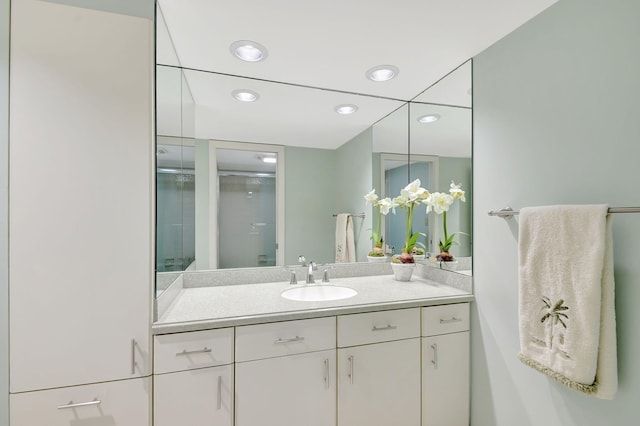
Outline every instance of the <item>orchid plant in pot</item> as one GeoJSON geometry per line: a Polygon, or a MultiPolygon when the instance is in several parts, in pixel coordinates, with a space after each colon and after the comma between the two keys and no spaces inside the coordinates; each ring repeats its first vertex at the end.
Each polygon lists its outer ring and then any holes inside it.
{"type": "Polygon", "coordinates": [[[392,200],[388,197],[380,200],[375,192],[375,189],[372,190],[363,197],[367,202],[377,209],[377,224],[376,228],[372,230],[371,238],[374,246],[372,250],[368,253],[368,257],[373,258],[385,258],[386,256],[383,245],[384,241],[381,230],[381,217],[388,214],[392,206],[392,200]]]}
{"type": "Polygon", "coordinates": [[[451,181],[449,193],[444,193],[436,192],[431,194],[425,202],[427,206],[427,214],[432,210],[437,214],[442,214],[443,220],[443,238],[439,242],[439,247],[440,253],[436,256],[436,260],[445,261],[453,261],[454,257],[449,252],[452,246],[458,243],[454,239],[457,234],[465,234],[461,232],[448,234],[447,225],[447,213],[451,205],[457,200],[465,203],[465,193],[461,188],[461,184],[457,184],[453,181],[451,181]]]}
{"type": "Polygon", "coordinates": [[[418,242],[418,238],[426,234],[418,232],[414,233],[412,224],[414,209],[417,205],[423,204],[429,198],[430,194],[426,189],[422,188],[420,180],[416,179],[405,187],[401,192],[399,196],[395,197],[392,201],[392,206],[394,214],[396,208],[400,208],[405,211],[406,219],[406,229],[405,242],[400,255],[395,255],[392,259],[393,263],[413,264],[415,261],[413,256],[413,252],[418,242]]]}

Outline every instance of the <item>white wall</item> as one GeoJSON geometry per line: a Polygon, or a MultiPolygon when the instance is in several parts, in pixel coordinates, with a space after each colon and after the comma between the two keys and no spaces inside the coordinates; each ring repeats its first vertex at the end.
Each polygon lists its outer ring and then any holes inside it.
{"type": "Polygon", "coordinates": [[[640,398],[640,340],[636,325],[640,323],[640,261],[640,214],[618,214],[613,218],[619,370],[620,386],[616,400],[604,401],[569,390],[518,362],[517,219],[509,221],[487,216],[486,212],[508,204],[514,207],[567,203],[608,203],[613,206],[640,206],[640,127],[637,120],[640,115],[640,51],[636,42],[640,39],[640,2],[633,0],[563,0],[474,58],[474,289],[477,300],[472,326],[472,424],[476,426],[539,426],[638,425],[638,404],[640,398]]]}

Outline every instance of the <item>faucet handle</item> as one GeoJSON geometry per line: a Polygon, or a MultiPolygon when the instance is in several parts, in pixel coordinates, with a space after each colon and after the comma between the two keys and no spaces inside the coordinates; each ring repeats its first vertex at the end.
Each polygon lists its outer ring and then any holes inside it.
{"type": "Polygon", "coordinates": [[[324,269],[323,274],[322,282],[326,282],[325,283],[329,282],[329,270],[331,270],[335,269],[335,266],[328,266],[324,269]]]}
{"type": "Polygon", "coordinates": [[[290,280],[289,284],[294,285],[292,284],[297,284],[297,280],[296,273],[294,269],[286,269],[285,267],[285,271],[290,272],[290,280]]]}
{"type": "Polygon", "coordinates": [[[304,255],[299,255],[298,260],[302,267],[307,266],[306,261],[306,259],[304,255]]]}

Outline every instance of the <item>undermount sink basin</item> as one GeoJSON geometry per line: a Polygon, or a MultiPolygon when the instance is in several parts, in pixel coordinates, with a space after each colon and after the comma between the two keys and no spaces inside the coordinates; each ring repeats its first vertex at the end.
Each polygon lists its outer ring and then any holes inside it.
{"type": "Polygon", "coordinates": [[[332,285],[319,285],[312,284],[308,285],[304,285],[286,290],[282,292],[281,296],[289,300],[302,301],[325,301],[345,299],[356,295],[358,291],[347,287],[332,285]]]}

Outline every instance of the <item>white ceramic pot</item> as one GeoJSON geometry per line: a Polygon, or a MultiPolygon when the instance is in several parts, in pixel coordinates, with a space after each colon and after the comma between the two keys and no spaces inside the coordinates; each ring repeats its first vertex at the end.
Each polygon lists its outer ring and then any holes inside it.
{"type": "Polygon", "coordinates": [[[412,274],[415,268],[415,263],[408,263],[404,264],[400,263],[391,263],[391,266],[394,273],[394,279],[398,281],[402,281],[406,282],[411,280],[412,274]]]}
{"type": "Polygon", "coordinates": [[[387,262],[388,259],[387,256],[367,256],[368,263],[369,262],[387,262]]]}

